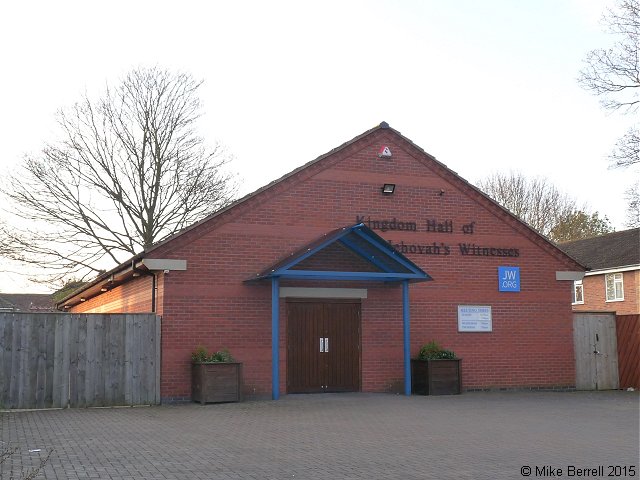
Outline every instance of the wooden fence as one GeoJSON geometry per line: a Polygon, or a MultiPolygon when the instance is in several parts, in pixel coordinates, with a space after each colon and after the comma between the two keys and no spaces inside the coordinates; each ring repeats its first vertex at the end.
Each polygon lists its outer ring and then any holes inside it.
{"type": "Polygon", "coordinates": [[[82,407],[151,404],[160,404],[160,317],[153,314],[79,314],[57,313],[0,313],[0,409],[66,407],[82,407]]]}
{"type": "Polygon", "coordinates": [[[618,315],[616,318],[616,325],[618,349],[618,360],[619,366],[620,388],[625,389],[631,387],[636,388],[640,388],[640,315],[618,315]]]}

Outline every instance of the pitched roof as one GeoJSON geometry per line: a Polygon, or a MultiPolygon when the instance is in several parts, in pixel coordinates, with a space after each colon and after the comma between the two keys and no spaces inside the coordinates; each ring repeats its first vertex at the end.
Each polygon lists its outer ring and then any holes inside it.
{"type": "Polygon", "coordinates": [[[47,312],[56,311],[53,304],[52,295],[48,294],[10,294],[0,293],[0,311],[27,312],[47,312]]]}
{"type": "Polygon", "coordinates": [[[563,243],[557,246],[563,251],[583,264],[593,270],[607,269],[635,265],[640,265],[640,228],[636,228],[629,230],[611,233],[595,237],[563,243]]]}
{"type": "MultiPolygon", "coordinates": [[[[259,196],[262,192],[266,191],[292,177],[333,154],[356,142],[377,130],[384,129],[389,129],[400,135],[400,133],[390,128],[387,122],[381,122],[381,123],[339,146],[299,167],[281,177],[254,191],[232,202],[228,205],[214,212],[206,217],[159,241],[119,265],[100,275],[90,282],[61,299],[57,304],[59,306],[86,291],[93,288],[100,283],[126,268],[133,265],[151,252],[179,237],[180,237],[215,218],[219,217],[239,206],[259,196]]],[[[434,160],[436,159],[423,151],[434,160]]]]}
{"type": "MultiPolygon", "coordinates": [[[[242,204],[250,201],[264,192],[272,189],[301,174],[327,158],[355,144],[373,133],[381,130],[391,132],[397,136],[407,146],[416,150],[426,157],[431,167],[435,169],[436,173],[466,189],[471,191],[485,201],[485,205],[492,209],[495,213],[499,212],[509,219],[513,226],[517,225],[521,232],[547,250],[568,260],[577,268],[584,267],[576,259],[568,255],[547,238],[472,184],[438,160],[432,155],[390,126],[387,122],[383,122],[311,161],[299,167],[253,192],[233,202],[227,206],[213,213],[201,220],[162,240],[155,243],[142,253],[133,258],[141,257],[163,246],[178,237],[182,236],[215,218],[219,217],[242,204]]],[[[121,264],[126,266],[131,260],[121,264]]]]}
{"type": "Polygon", "coordinates": [[[247,281],[254,281],[273,277],[290,278],[335,280],[343,279],[350,280],[363,280],[392,282],[406,280],[414,282],[433,280],[430,276],[401,253],[393,248],[390,244],[362,223],[334,230],[316,239],[285,258],[282,259],[247,281]],[[375,268],[367,269],[356,268],[351,271],[332,271],[328,270],[318,271],[311,269],[301,268],[305,260],[310,259],[315,255],[332,245],[339,245],[364,260],[366,266],[375,268]]]}
{"type": "Polygon", "coordinates": [[[92,288],[117,273],[129,268],[154,251],[170,243],[177,238],[184,236],[215,219],[221,218],[232,212],[238,212],[242,205],[247,205],[261,197],[267,191],[277,192],[279,188],[285,188],[287,182],[293,181],[308,172],[323,161],[349,148],[368,136],[380,130],[391,132],[407,147],[417,150],[437,173],[465,189],[470,190],[480,199],[484,200],[483,205],[496,213],[503,216],[523,234],[554,255],[561,257],[572,264],[572,268],[583,269],[581,265],[573,258],[561,250],[553,243],[499,204],[475,186],[467,181],[412,141],[383,121],[383,122],[311,161],[297,168],[281,177],[235,201],[201,220],[162,240],[155,243],[143,251],[109,271],[101,275],[91,282],[67,296],[58,303],[59,306],[92,288]]]}

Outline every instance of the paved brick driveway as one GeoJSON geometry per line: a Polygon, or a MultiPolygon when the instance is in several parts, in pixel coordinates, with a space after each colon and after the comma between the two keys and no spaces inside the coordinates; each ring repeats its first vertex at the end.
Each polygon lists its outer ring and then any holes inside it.
{"type": "Polygon", "coordinates": [[[563,478],[569,475],[568,467],[589,468],[605,467],[603,477],[591,472],[590,478],[608,478],[609,465],[627,467],[627,478],[632,478],[628,467],[633,466],[638,477],[640,397],[637,392],[508,392],[500,393],[468,393],[458,396],[436,397],[408,397],[380,394],[332,394],[283,397],[280,401],[250,401],[237,404],[164,406],[156,407],[18,412],[0,413],[0,446],[14,445],[19,450],[0,467],[1,479],[19,478],[21,470],[37,465],[49,447],[55,449],[48,464],[37,478],[56,479],[333,479],[519,479],[524,465],[533,467],[531,478],[552,478],[548,470],[536,472],[535,467],[561,468],[563,478]]]}

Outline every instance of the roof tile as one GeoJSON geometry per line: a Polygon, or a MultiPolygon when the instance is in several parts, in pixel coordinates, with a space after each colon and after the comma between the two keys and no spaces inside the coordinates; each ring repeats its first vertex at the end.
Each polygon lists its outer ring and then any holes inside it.
{"type": "Polygon", "coordinates": [[[591,269],[596,270],[614,268],[640,264],[640,228],[611,233],[595,237],[559,244],[558,247],[570,256],[591,269]]]}

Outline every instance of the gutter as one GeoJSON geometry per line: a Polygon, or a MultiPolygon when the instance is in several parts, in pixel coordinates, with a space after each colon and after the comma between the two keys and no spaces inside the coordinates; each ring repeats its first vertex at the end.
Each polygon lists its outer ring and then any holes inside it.
{"type": "Polygon", "coordinates": [[[585,273],[585,276],[589,276],[606,274],[613,273],[618,273],[637,270],[640,270],[640,263],[635,265],[631,265],[616,267],[606,268],[594,270],[589,271],[585,273]]]}
{"type": "Polygon", "coordinates": [[[86,285],[68,295],[56,304],[56,309],[66,311],[79,304],[129,282],[142,275],[152,276],[152,311],[156,312],[156,295],[157,281],[156,272],[161,271],[165,273],[172,271],[182,271],[187,269],[187,260],[144,258],[144,251],[98,277],[86,285]]]}

